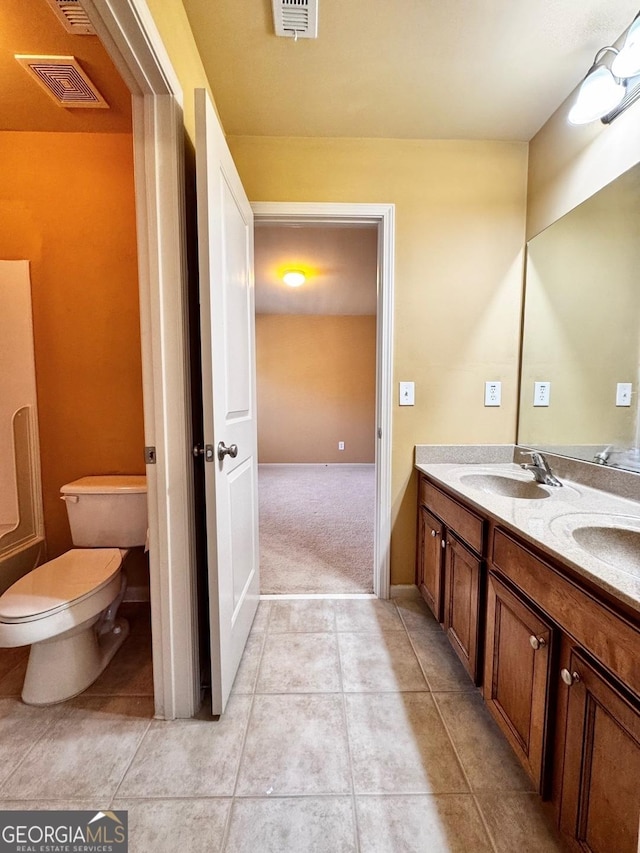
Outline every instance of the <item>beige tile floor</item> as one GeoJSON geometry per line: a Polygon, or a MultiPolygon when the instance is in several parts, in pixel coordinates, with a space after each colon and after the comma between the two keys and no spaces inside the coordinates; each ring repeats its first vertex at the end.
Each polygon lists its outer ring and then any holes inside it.
{"type": "Polygon", "coordinates": [[[132,634],[104,675],[81,697],[48,709],[29,708],[18,700],[25,661],[24,652],[0,654],[0,808],[111,808],[129,810],[131,853],[228,852],[263,853],[412,853],[558,853],[562,848],[531,787],[437,625],[417,596],[408,596],[389,602],[370,600],[262,601],[225,716],[216,722],[203,713],[195,720],[168,722],[153,720],[149,627],[144,610],[129,607],[132,634]]]}

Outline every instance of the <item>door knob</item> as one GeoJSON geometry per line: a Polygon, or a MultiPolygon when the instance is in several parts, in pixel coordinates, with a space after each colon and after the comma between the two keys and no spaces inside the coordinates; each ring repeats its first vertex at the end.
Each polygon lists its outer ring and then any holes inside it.
{"type": "Polygon", "coordinates": [[[217,449],[217,453],[218,459],[221,463],[227,455],[232,458],[236,458],[238,453],[238,448],[236,444],[233,444],[228,447],[222,441],[218,443],[217,449]]]}
{"type": "Polygon", "coordinates": [[[580,677],[578,673],[574,671],[572,674],[569,670],[563,668],[560,673],[562,681],[568,686],[580,681],[580,677]]]}

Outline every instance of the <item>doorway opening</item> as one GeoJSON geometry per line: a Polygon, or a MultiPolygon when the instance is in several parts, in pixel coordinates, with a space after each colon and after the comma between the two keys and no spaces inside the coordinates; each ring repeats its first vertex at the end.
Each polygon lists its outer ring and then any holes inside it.
{"type": "Polygon", "coordinates": [[[271,594],[373,593],[375,490],[375,442],[377,270],[377,228],[374,224],[308,225],[257,224],[254,237],[258,435],[261,593],[271,594]]]}
{"type": "Polygon", "coordinates": [[[256,289],[256,319],[261,520],[260,524],[262,593],[313,595],[371,594],[387,599],[389,592],[391,375],[393,284],[393,205],[255,203],[256,289]],[[292,294],[275,279],[291,264],[308,274],[308,282],[292,294]],[[340,245],[351,246],[352,261],[339,261],[340,245]],[[314,238],[326,251],[309,252],[314,238]],[[262,263],[270,267],[269,275],[262,273],[262,263]]]}

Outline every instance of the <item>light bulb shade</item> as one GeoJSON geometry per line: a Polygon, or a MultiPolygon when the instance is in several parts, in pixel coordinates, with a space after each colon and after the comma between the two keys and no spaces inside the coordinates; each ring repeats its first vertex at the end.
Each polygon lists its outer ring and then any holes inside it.
{"type": "Polygon", "coordinates": [[[623,45],[614,59],[611,65],[611,71],[617,77],[626,79],[640,75],[640,15],[634,21],[628,31],[623,45]]]}
{"type": "Polygon", "coordinates": [[[295,288],[300,286],[304,283],[306,278],[304,272],[297,270],[290,270],[285,272],[283,276],[283,281],[289,286],[295,288]]]}
{"type": "Polygon", "coordinates": [[[576,102],[569,113],[568,119],[571,124],[584,124],[601,118],[609,113],[617,107],[625,97],[626,89],[624,85],[617,83],[611,71],[606,66],[600,65],[593,68],[587,75],[580,88],[576,102]]]}

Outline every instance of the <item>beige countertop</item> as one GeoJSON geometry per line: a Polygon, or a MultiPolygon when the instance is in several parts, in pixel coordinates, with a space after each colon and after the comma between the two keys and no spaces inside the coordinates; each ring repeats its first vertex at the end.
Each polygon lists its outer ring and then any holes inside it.
{"type": "Polygon", "coordinates": [[[532,482],[532,476],[517,464],[508,462],[466,464],[449,462],[415,464],[416,469],[426,474],[505,527],[519,534],[522,538],[567,563],[579,574],[615,596],[640,613],[640,551],[636,553],[633,536],[635,531],[640,536],[640,502],[615,495],[564,478],[562,488],[539,485],[539,493],[547,496],[533,499],[508,497],[486,489],[481,478],[487,476],[514,479],[526,484],[532,482]],[[611,547],[593,540],[587,543],[589,550],[577,544],[571,532],[580,527],[610,528],[632,532],[622,535],[622,542],[611,547]]]}

